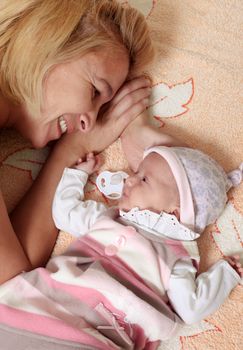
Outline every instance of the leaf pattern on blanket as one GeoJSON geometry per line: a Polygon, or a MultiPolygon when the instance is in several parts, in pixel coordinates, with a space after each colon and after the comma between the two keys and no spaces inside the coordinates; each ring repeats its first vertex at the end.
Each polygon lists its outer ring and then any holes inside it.
{"type": "Polygon", "coordinates": [[[215,230],[212,231],[213,238],[216,244],[222,255],[227,255],[236,254],[240,255],[243,264],[243,217],[241,213],[235,208],[233,202],[229,201],[226,206],[222,214],[216,222],[215,226],[215,230]]]}
{"type": "Polygon", "coordinates": [[[192,78],[184,82],[173,85],[169,85],[163,82],[161,82],[153,86],[151,95],[150,100],[149,108],[149,112],[151,116],[164,117],[162,118],[175,117],[180,116],[188,111],[187,105],[191,102],[194,92],[194,83],[192,78]]]}
{"type": "Polygon", "coordinates": [[[133,7],[138,9],[139,11],[143,13],[143,15],[147,18],[150,16],[156,5],[157,1],[158,0],[139,0],[139,5],[137,0],[132,0],[124,1],[120,0],[122,3],[127,4],[128,4],[133,7]]]}
{"type": "Polygon", "coordinates": [[[174,337],[168,341],[162,342],[158,350],[179,350],[184,349],[183,344],[184,341],[187,337],[194,336],[194,337],[208,331],[220,331],[218,327],[212,324],[205,320],[193,325],[183,325],[176,337],[174,337]]]}
{"type": "Polygon", "coordinates": [[[5,165],[11,166],[21,170],[28,171],[30,174],[32,181],[36,178],[50,151],[48,147],[45,148],[40,150],[38,149],[26,148],[19,150],[18,150],[11,154],[7,156],[7,157],[2,163],[5,165]]]}

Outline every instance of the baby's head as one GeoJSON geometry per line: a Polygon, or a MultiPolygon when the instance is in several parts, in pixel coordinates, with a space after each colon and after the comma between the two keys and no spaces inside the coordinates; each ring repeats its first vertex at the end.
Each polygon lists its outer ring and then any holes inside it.
{"type": "Polygon", "coordinates": [[[136,173],[133,174],[126,179],[123,189],[122,197],[119,202],[119,208],[128,212],[132,208],[137,207],[142,210],[147,209],[159,213],[162,211],[169,213],[174,213],[179,219],[179,208],[180,206],[179,193],[175,179],[171,170],[166,160],[157,153],[151,151],[140,164],[136,173]]]}
{"type": "Polygon", "coordinates": [[[137,206],[140,210],[147,209],[159,213],[163,211],[167,213],[174,214],[180,222],[192,230],[198,232],[202,232],[207,225],[215,221],[221,213],[225,206],[227,199],[227,192],[232,185],[226,174],[219,164],[207,155],[197,150],[189,148],[156,146],[145,151],[143,160],[140,164],[138,171],[126,179],[122,196],[119,202],[119,208],[125,211],[128,211],[137,206]]]}

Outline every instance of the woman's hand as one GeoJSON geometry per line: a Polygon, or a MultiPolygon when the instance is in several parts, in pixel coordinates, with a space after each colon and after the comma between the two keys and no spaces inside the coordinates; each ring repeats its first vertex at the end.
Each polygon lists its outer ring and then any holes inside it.
{"type": "Polygon", "coordinates": [[[91,142],[89,146],[90,150],[98,152],[104,149],[118,138],[131,122],[135,120],[137,116],[141,114],[146,108],[148,106],[150,93],[151,93],[150,82],[147,78],[143,77],[141,78],[137,78],[125,83],[119,90],[111,101],[101,108],[96,125],[88,137],[91,142]]]}
{"type": "Polygon", "coordinates": [[[141,113],[145,110],[148,104],[150,92],[150,81],[143,77],[141,78],[137,78],[125,83],[110,102],[102,107],[97,119],[95,126],[87,133],[83,133],[79,131],[75,133],[64,135],[55,147],[54,151],[59,153],[61,157],[66,157],[69,164],[66,166],[72,166],[78,158],[80,154],[80,150],[86,154],[91,152],[98,153],[102,151],[117,139],[131,122],[141,113]]]}
{"type": "Polygon", "coordinates": [[[138,116],[134,121],[130,123],[121,136],[122,147],[129,165],[133,171],[136,171],[139,165],[143,158],[143,154],[145,149],[153,146],[159,145],[164,146],[182,146],[186,147],[187,145],[181,141],[163,132],[161,129],[150,124],[149,120],[149,116],[147,110],[146,110],[138,116]]]}

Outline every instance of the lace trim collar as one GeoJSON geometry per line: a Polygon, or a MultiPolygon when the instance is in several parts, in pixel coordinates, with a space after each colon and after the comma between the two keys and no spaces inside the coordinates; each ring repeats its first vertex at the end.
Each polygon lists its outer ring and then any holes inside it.
{"type": "Polygon", "coordinates": [[[175,216],[164,212],[158,213],[153,212],[149,210],[141,210],[140,211],[138,207],[136,207],[127,212],[121,210],[119,212],[120,216],[125,219],[131,222],[136,224],[142,228],[146,228],[154,234],[159,236],[163,235],[173,239],[182,240],[193,240],[199,237],[200,235],[191,230],[179,222],[175,216]]]}

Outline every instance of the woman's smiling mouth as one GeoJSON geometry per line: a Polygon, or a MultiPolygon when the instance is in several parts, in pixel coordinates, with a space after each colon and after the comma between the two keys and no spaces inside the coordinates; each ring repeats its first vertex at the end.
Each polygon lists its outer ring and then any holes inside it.
{"type": "Polygon", "coordinates": [[[63,116],[60,116],[58,119],[59,126],[62,134],[64,134],[67,130],[67,125],[66,121],[63,116]]]}
{"type": "Polygon", "coordinates": [[[89,126],[89,119],[86,114],[78,115],[80,114],[75,114],[71,115],[64,114],[59,117],[58,118],[58,122],[59,128],[61,132],[61,135],[65,133],[71,133],[76,130],[84,131],[88,131],[87,130],[89,126]]]}

